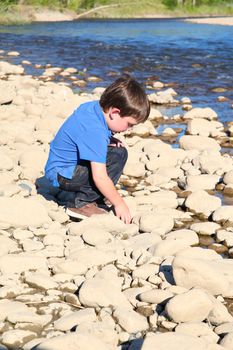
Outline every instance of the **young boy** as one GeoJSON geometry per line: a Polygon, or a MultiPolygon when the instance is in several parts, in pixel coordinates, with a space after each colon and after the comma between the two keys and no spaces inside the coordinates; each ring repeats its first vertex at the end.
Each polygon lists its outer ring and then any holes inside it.
{"type": "Polygon", "coordinates": [[[104,203],[104,199],[109,201],[113,207],[116,216],[126,223],[130,223],[131,219],[131,215],[129,209],[124,200],[116,190],[115,185],[120,177],[127,159],[127,151],[120,141],[111,135],[116,132],[121,132],[147,119],[150,111],[150,106],[145,92],[140,84],[135,80],[129,76],[123,76],[110,85],[104,92],[99,101],[93,101],[82,104],[64,123],[61,127],[50,145],[50,151],[48,160],[45,169],[45,175],[53,184],[63,190],[75,192],[75,203],[73,207],[67,208],[67,213],[70,217],[81,218],[89,217],[94,214],[98,214],[107,213],[104,209],[97,205],[98,201],[104,203]]]}

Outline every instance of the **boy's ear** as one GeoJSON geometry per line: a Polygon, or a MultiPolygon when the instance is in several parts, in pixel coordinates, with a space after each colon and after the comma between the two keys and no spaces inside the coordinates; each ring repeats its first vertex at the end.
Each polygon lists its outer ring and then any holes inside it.
{"type": "Polygon", "coordinates": [[[111,107],[109,111],[109,117],[111,120],[116,118],[117,117],[121,116],[120,115],[120,111],[119,109],[115,107],[111,107]]]}

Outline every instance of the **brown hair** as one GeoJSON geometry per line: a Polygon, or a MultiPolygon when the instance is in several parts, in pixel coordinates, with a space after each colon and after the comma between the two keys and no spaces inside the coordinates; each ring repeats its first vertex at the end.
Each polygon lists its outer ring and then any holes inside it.
{"type": "Polygon", "coordinates": [[[146,94],[142,86],[135,79],[128,75],[124,75],[118,79],[109,86],[105,90],[100,99],[100,105],[105,112],[112,107],[119,108],[121,117],[131,116],[135,118],[139,122],[144,122],[148,118],[150,111],[150,104],[146,94]]]}

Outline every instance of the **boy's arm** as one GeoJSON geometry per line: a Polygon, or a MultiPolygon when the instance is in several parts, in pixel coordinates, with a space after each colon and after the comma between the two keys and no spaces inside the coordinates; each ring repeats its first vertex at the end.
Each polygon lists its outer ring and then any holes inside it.
{"type": "Polygon", "coordinates": [[[103,163],[91,162],[92,177],[96,186],[103,195],[113,204],[116,213],[117,214],[115,215],[128,225],[131,221],[131,215],[128,207],[123,199],[119,194],[110,178],[107,173],[106,164],[103,163]]]}

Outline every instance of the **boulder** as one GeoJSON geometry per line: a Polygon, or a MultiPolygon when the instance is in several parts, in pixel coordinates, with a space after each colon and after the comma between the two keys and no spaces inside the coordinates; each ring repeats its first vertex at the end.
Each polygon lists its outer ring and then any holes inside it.
{"type": "Polygon", "coordinates": [[[189,135],[185,135],[180,138],[179,143],[181,148],[187,150],[193,150],[193,149],[201,151],[206,150],[214,150],[219,151],[221,148],[218,142],[215,140],[211,138],[203,136],[189,135]]]}

